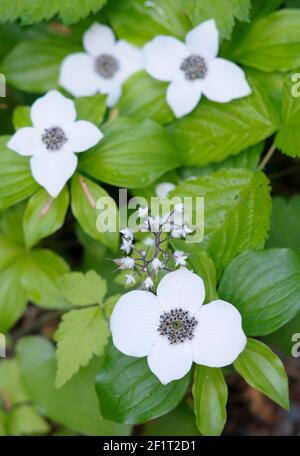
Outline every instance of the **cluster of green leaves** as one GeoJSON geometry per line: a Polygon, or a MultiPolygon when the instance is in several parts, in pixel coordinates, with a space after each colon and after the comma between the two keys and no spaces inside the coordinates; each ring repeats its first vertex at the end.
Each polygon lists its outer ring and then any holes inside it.
{"type": "MultiPolygon", "coordinates": [[[[244,331],[248,337],[247,347],[234,364],[234,369],[252,386],[286,409],[289,405],[287,377],[280,359],[264,344],[252,338],[258,336],[291,354],[291,335],[300,330],[300,290],[299,197],[288,201],[278,198],[271,198],[270,182],[258,165],[267,140],[290,157],[300,157],[299,124],[300,10],[283,8],[284,0],[200,0],[85,0],[18,1],[17,8],[9,0],[0,0],[1,22],[20,20],[23,25],[56,18],[68,25],[101,10],[100,14],[69,28],[51,24],[33,26],[30,32],[13,24],[0,27],[0,71],[4,73],[17,104],[12,116],[14,129],[30,125],[30,105],[34,97],[58,86],[59,69],[64,56],[82,49],[81,36],[87,25],[100,18],[110,24],[118,36],[140,47],[159,33],[183,39],[189,29],[214,16],[221,34],[221,54],[242,65],[253,89],[251,96],[225,104],[217,104],[204,99],[190,115],[176,120],[165,100],[166,84],[155,80],[142,71],[132,76],[124,85],[121,99],[114,110],[106,110],[106,98],[101,95],[76,99],[77,117],[94,123],[104,132],[104,140],[80,157],[77,172],[56,200],[51,200],[32,178],[28,158],[19,156],[6,148],[10,128],[1,128],[0,149],[0,331],[7,333],[23,315],[28,302],[48,311],[55,310],[61,318],[53,337],[56,346],[41,336],[22,337],[16,344],[16,357],[0,362],[0,435],[43,434],[50,432],[46,417],[61,425],[67,432],[97,435],[123,435],[131,432],[132,425],[145,423],[144,434],[183,432],[187,434],[220,435],[226,421],[227,387],[225,370],[196,366],[193,374],[163,386],[149,370],[145,359],[127,357],[112,347],[108,322],[120,288],[112,281],[113,267],[105,258],[118,251],[119,233],[98,232],[96,222],[100,211],[95,204],[99,197],[107,196],[112,211],[118,211],[110,186],[125,187],[135,194],[153,197],[157,183],[169,180],[177,184],[172,196],[205,197],[205,239],[198,245],[172,241],[172,247],[187,252],[189,265],[205,282],[207,303],[219,297],[235,305],[242,315],[244,331]],[[81,272],[73,272],[61,254],[42,246],[64,226],[67,214],[76,222],[76,234],[84,252],[84,261],[78,266],[81,272]],[[191,408],[184,398],[192,381],[196,424],[191,408]]],[[[19,335],[12,330],[12,343],[19,335]]]]}

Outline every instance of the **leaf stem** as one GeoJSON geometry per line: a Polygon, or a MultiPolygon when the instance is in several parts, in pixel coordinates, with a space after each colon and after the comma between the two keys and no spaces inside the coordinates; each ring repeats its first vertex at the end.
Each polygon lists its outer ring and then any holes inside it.
{"type": "Polygon", "coordinates": [[[268,163],[272,157],[275,151],[276,151],[276,147],[275,143],[273,143],[262,160],[259,166],[258,167],[258,171],[263,171],[268,163]]]}

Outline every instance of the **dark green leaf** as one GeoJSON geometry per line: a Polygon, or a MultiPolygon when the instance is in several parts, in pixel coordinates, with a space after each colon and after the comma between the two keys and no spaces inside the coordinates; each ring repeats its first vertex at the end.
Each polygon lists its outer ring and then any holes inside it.
{"type": "Polygon", "coordinates": [[[224,274],[220,283],[219,292],[220,297],[236,306],[242,315],[244,329],[247,335],[256,336],[270,334],[291,320],[300,311],[300,256],[291,250],[285,249],[271,249],[257,252],[253,251],[245,252],[231,262],[224,274]]]}
{"type": "Polygon", "coordinates": [[[98,397],[100,401],[100,407],[102,414],[105,418],[120,422],[134,424],[140,424],[165,414],[175,408],[184,396],[189,382],[189,375],[180,380],[171,382],[167,385],[162,385],[158,379],[150,371],[146,359],[129,357],[122,354],[112,346],[108,350],[105,360],[96,379],[96,389],[98,397]]]}
{"type": "Polygon", "coordinates": [[[97,94],[93,96],[81,97],[76,99],[75,102],[77,113],[77,120],[86,120],[93,123],[98,126],[102,123],[106,110],[106,95],[97,94]]]}

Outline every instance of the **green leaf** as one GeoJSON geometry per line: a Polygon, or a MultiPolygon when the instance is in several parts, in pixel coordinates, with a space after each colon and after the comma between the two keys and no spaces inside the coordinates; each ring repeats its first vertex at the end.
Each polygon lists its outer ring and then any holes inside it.
{"type": "Polygon", "coordinates": [[[182,0],[155,0],[155,2],[146,2],[143,0],[127,0],[120,2],[120,0],[110,0],[107,8],[110,21],[114,29],[119,37],[129,41],[137,45],[142,45],[153,38],[158,35],[170,35],[175,36],[180,39],[183,39],[192,26],[185,12],[182,4],[182,0]]]}
{"type": "Polygon", "coordinates": [[[223,38],[229,39],[236,20],[245,21],[249,21],[249,12],[251,4],[250,0],[227,0],[225,3],[224,0],[183,0],[183,4],[187,13],[189,16],[194,26],[196,26],[200,23],[213,18],[216,20],[218,28],[220,31],[223,38]]]}
{"type": "Polygon", "coordinates": [[[105,319],[101,308],[97,307],[92,307],[79,310],[74,310],[63,315],[62,320],[54,336],[57,346],[56,354],[57,364],[56,387],[59,388],[65,384],[78,371],[81,366],[86,366],[94,355],[102,355],[110,334],[107,323],[105,319]]]}
{"type": "Polygon", "coordinates": [[[23,223],[26,245],[29,248],[38,243],[42,239],[54,233],[63,225],[69,202],[69,193],[66,186],[56,199],[50,198],[48,193],[43,189],[31,197],[27,205],[24,216],[23,223]]]}
{"type": "Polygon", "coordinates": [[[84,274],[80,272],[72,272],[61,277],[58,280],[59,285],[66,299],[72,304],[76,306],[85,306],[95,304],[101,304],[107,292],[107,286],[106,281],[101,278],[95,271],[91,270],[84,274]]]}
{"type": "Polygon", "coordinates": [[[13,241],[12,240],[1,233],[0,234],[0,249],[1,253],[0,258],[0,271],[2,271],[3,270],[16,261],[19,256],[24,252],[24,248],[18,245],[13,241]]]}
{"type": "Polygon", "coordinates": [[[22,105],[15,107],[13,114],[13,119],[12,119],[14,127],[17,130],[24,127],[30,126],[32,125],[30,113],[30,107],[28,106],[20,106],[22,105]]]}
{"type": "Polygon", "coordinates": [[[96,390],[100,403],[100,408],[102,413],[105,418],[120,422],[134,424],[140,424],[158,417],[167,413],[177,406],[183,397],[186,391],[190,379],[189,374],[180,380],[171,382],[167,385],[162,385],[155,375],[150,372],[146,358],[135,358],[126,356],[117,351],[113,346],[110,346],[103,364],[96,378],[96,390]]]}
{"type": "Polygon", "coordinates": [[[296,195],[288,199],[277,196],[273,198],[271,230],[266,246],[270,248],[278,247],[279,248],[290,248],[300,253],[300,239],[299,235],[300,231],[300,195],[296,195]]]}
{"type": "Polygon", "coordinates": [[[13,3],[9,0],[0,0],[0,7],[1,13],[0,22],[13,22],[20,18],[22,23],[27,25],[46,20],[50,20],[54,16],[58,14],[61,20],[66,24],[70,24],[76,22],[86,17],[91,13],[95,13],[104,6],[107,0],[85,0],[83,3],[82,0],[65,0],[61,1],[53,0],[49,0],[46,2],[43,0],[31,0],[29,4],[26,0],[19,0],[13,3]]]}
{"type": "Polygon", "coordinates": [[[198,436],[199,433],[195,424],[195,420],[193,411],[191,407],[184,402],[182,402],[178,407],[168,414],[156,420],[152,420],[151,422],[147,423],[143,427],[143,435],[150,436],[198,436]]]}
{"type": "Polygon", "coordinates": [[[239,62],[245,65],[265,71],[286,71],[295,68],[300,65],[300,11],[296,9],[284,9],[274,12],[253,22],[238,42],[235,42],[229,55],[231,59],[239,62]]]}
{"type": "Polygon", "coordinates": [[[137,122],[136,120],[122,117],[106,124],[102,128],[104,135],[104,139],[93,149],[82,156],[79,165],[79,169],[97,179],[106,183],[122,187],[136,188],[141,187],[145,187],[153,182],[169,170],[176,168],[179,164],[179,159],[164,128],[158,124],[150,120],[146,120],[142,122],[137,122]]]}
{"type": "Polygon", "coordinates": [[[67,39],[53,38],[47,39],[28,40],[17,45],[4,59],[1,66],[1,70],[5,75],[8,83],[20,90],[35,93],[43,93],[58,87],[59,70],[62,60],[69,54],[80,50],[79,46],[71,42],[67,39]]]}
{"type": "Polygon", "coordinates": [[[196,365],[193,388],[194,407],[198,429],[203,436],[219,436],[222,432],[227,419],[226,406],[228,396],[228,392],[226,383],[221,369],[217,368],[211,368],[204,366],[196,365]]]}
{"type": "Polygon", "coordinates": [[[29,336],[20,340],[17,345],[17,357],[21,372],[22,379],[27,392],[36,407],[40,410],[50,419],[70,429],[84,434],[109,436],[118,435],[128,435],[130,428],[114,423],[109,422],[101,419],[97,404],[97,397],[95,392],[94,383],[96,374],[99,369],[100,360],[95,357],[87,367],[81,369],[69,382],[60,389],[56,389],[54,385],[55,381],[56,363],[54,352],[54,348],[50,342],[42,337],[34,336],[29,336]]]}
{"type": "Polygon", "coordinates": [[[185,181],[172,192],[172,196],[191,197],[195,208],[195,197],[204,197],[205,213],[205,234],[204,239],[200,246],[207,251],[216,264],[219,276],[224,267],[236,256],[245,249],[262,249],[269,229],[271,206],[270,191],[268,181],[263,173],[255,173],[242,169],[224,169],[211,175],[185,181]]]}
{"type": "Polygon", "coordinates": [[[275,142],[278,148],[284,153],[293,157],[300,157],[300,141],[298,133],[298,129],[300,124],[300,111],[299,94],[300,96],[299,87],[300,73],[296,72],[295,74],[289,74],[286,79],[283,89],[282,110],[282,125],[278,133],[277,133],[275,142]]]}
{"type": "Polygon", "coordinates": [[[260,157],[264,148],[264,143],[262,142],[250,147],[236,155],[230,156],[224,160],[220,162],[216,163],[212,163],[203,167],[184,167],[179,170],[180,177],[184,180],[188,178],[208,175],[219,170],[226,168],[243,168],[248,169],[254,171],[257,169],[259,163],[260,157]]]}
{"type": "Polygon", "coordinates": [[[268,0],[267,2],[263,2],[260,0],[251,0],[252,5],[251,10],[251,17],[256,19],[264,16],[275,10],[284,3],[285,3],[285,0],[268,0]]]}
{"type": "Polygon", "coordinates": [[[112,250],[116,252],[119,242],[118,215],[118,209],[116,203],[102,187],[91,180],[84,177],[76,173],[72,179],[71,188],[71,193],[72,199],[71,204],[72,212],[82,228],[89,236],[101,242],[112,250]],[[105,199],[105,207],[97,208],[97,202],[101,198],[105,199]],[[105,223],[109,224],[110,219],[114,225],[105,227],[105,223]],[[101,217],[105,218],[103,223],[100,223],[101,217]],[[105,231],[106,228],[109,230],[105,231]]]}
{"type": "Polygon", "coordinates": [[[187,166],[198,165],[202,166],[212,162],[217,162],[223,160],[230,155],[234,155],[251,146],[267,138],[278,129],[279,121],[277,114],[272,104],[256,84],[252,84],[253,92],[250,96],[224,104],[214,103],[204,99],[190,115],[177,120],[168,128],[174,144],[182,158],[183,164],[187,166]]]}
{"type": "Polygon", "coordinates": [[[257,336],[270,334],[291,320],[300,311],[300,256],[291,250],[285,249],[271,249],[257,252],[253,251],[245,252],[231,262],[224,274],[220,283],[219,292],[220,297],[236,306],[242,315],[244,332],[250,336],[257,336]]]}
{"type": "Polygon", "coordinates": [[[295,357],[294,348],[299,340],[300,339],[295,336],[300,334],[300,311],[291,321],[282,327],[278,330],[268,336],[264,338],[265,341],[278,349],[286,355],[290,357],[295,357]]]}
{"type": "Polygon", "coordinates": [[[22,382],[18,365],[16,359],[2,359],[0,365],[0,395],[11,407],[19,404],[20,403],[28,401],[29,397],[24,388],[22,382]]]}
{"type": "Polygon", "coordinates": [[[249,339],[245,350],[241,353],[236,361],[235,360],[234,366],[238,373],[245,379],[248,384],[266,395],[275,402],[287,410],[289,409],[288,379],[283,365],[279,358],[264,344],[254,339],[249,339]]]}
{"type": "Polygon", "coordinates": [[[175,119],[171,109],[166,102],[166,91],[168,83],[158,81],[152,78],[145,72],[138,72],[128,79],[123,86],[121,98],[117,106],[120,110],[120,114],[122,115],[134,117],[139,120],[151,119],[159,123],[164,124],[169,123],[175,119]]]}
{"type": "Polygon", "coordinates": [[[21,246],[25,246],[25,241],[24,236],[23,227],[22,223],[25,209],[25,203],[20,203],[1,212],[0,219],[0,229],[7,238],[11,240],[17,245],[21,246]]]}
{"type": "Polygon", "coordinates": [[[22,157],[7,148],[6,145],[10,138],[7,136],[2,136],[0,139],[0,209],[4,209],[21,201],[29,197],[40,188],[31,175],[28,157],[22,157]]]}
{"type": "Polygon", "coordinates": [[[21,260],[22,259],[16,260],[11,265],[0,273],[0,332],[5,332],[12,327],[21,316],[26,308],[27,300],[27,294],[21,283],[23,272],[23,264],[21,260]]]}
{"type": "Polygon", "coordinates": [[[50,427],[46,421],[35,411],[33,407],[24,404],[24,405],[18,407],[13,409],[8,415],[7,420],[7,430],[8,434],[12,436],[29,435],[45,435],[50,431],[50,427]]]}
{"type": "Polygon", "coordinates": [[[9,406],[7,413],[7,417],[5,425],[7,429],[7,434],[12,435],[44,434],[49,431],[49,426],[37,413],[31,406],[27,404],[30,400],[22,382],[18,365],[16,359],[4,359],[0,365],[0,396],[9,406]]]}
{"type": "Polygon", "coordinates": [[[47,309],[63,309],[69,307],[60,290],[57,283],[57,279],[69,271],[69,267],[62,257],[50,250],[40,249],[42,250],[33,250],[29,252],[22,258],[23,273],[19,282],[26,291],[28,299],[41,307],[47,309]]]}
{"type": "Polygon", "coordinates": [[[92,96],[88,96],[75,99],[75,103],[77,114],[77,120],[86,120],[93,123],[98,126],[102,123],[106,110],[106,95],[98,94],[92,96]]]}

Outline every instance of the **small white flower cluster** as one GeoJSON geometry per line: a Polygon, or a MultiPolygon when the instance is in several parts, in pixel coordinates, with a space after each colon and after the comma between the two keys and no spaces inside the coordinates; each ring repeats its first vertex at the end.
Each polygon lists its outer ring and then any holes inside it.
{"type": "Polygon", "coordinates": [[[193,231],[185,224],[181,226],[175,222],[177,212],[183,213],[184,209],[183,205],[177,204],[173,211],[162,217],[153,217],[148,215],[149,211],[147,207],[140,207],[138,211],[138,215],[141,219],[140,232],[146,232],[150,231],[151,235],[144,239],[143,244],[143,248],[136,247],[133,231],[129,228],[121,229],[122,241],[120,249],[127,255],[114,261],[120,271],[132,271],[124,276],[126,285],[132,285],[136,284],[138,279],[142,282],[142,287],[146,290],[150,290],[154,288],[155,280],[160,271],[170,271],[170,267],[185,267],[188,256],[185,252],[176,250],[172,253],[168,251],[164,244],[171,238],[184,238],[193,231]]]}

